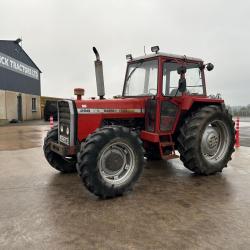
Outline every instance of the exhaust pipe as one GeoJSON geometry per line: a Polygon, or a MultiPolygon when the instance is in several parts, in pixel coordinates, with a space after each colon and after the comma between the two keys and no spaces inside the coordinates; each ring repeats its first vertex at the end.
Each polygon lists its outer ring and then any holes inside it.
{"type": "Polygon", "coordinates": [[[93,47],[93,52],[94,52],[96,57],[95,66],[96,83],[97,87],[97,95],[101,98],[99,99],[104,99],[105,91],[104,85],[103,68],[102,61],[100,59],[99,53],[95,47],[93,47]]]}

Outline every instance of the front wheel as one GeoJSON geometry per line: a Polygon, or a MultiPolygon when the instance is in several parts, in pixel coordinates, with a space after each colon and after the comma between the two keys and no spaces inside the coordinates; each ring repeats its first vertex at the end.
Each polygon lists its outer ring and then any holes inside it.
{"type": "Polygon", "coordinates": [[[50,149],[50,142],[58,142],[58,127],[56,126],[49,131],[48,131],[47,135],[44,140],[44,144],[43,148],[45,157],[49,164],[54,168],[59,171],[63,173],[71,173],[76,172],[76,162],[75,157],[73,158],[65,158],[58,154],[54,152],[50,149]]]}
{"type": "Polygon", "coordinates": [[[206,175],[215,174],[216,172],[220,172],[227,166],[227,162],[231,160],[231,156],[234,151],[235,135],[234,123],[231,116],[227,110],[223,110],[220,106],[210,105],[200,109],[187,118],[180,130],[180,134],[178,138],[178,149],[180,153],[180,158],[188,169],[198,174],[206,175]]]}
{"type": "Polygon", "coordinates": [[[89,191],[102,198],[110,198],[118,196],[131,189],[142,173],[144,162],[142,143],[135,132],[129,130],[128,128],[120,126],[108,126],[97,130],[82,143],[80,151],[77,158],[77,168],[83,182],[86,187],[89,191]]]}

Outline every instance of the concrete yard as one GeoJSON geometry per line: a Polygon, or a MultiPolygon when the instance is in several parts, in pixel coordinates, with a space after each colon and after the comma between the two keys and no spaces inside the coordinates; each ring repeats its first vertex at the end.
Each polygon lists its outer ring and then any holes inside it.
{"type": "MultiPolygon", "coordinates": [[[[48,124],[32,123],[21,125],[0,127],[0,249],[249,249],[250,241],[250,147],[241,147],[233,154],[233,159],[223,173],[207,177],[196,176],[184,168],[180,160],[162,161],[147,164],[143,175],[133,191],[119,198],[108,200],[100,200],[87,191],[76,174],[61,174],[50,167],[43,156],[42,147],[43,138],[49,128],[48,124]]],[[[248,140],[250,128],[245,124],[242,128],[243,141],[245,146],[250,146],[248,140]]]]}
{"type": "MultiPolygon", "coordinates": [[[[248,117],[243,117],[245,118],[240,118],[240,143],[242,146],[246,146],[250,147],[250,118],[248,117]]],[[[235,118],[234,120],[236,120],[235,118]]]]}

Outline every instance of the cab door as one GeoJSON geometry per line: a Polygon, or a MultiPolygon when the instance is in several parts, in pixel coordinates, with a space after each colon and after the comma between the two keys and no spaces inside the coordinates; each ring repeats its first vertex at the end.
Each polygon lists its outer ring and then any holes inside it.
{"type": "Polygon", "coordinates": [[[160,132],[165,133],[171,133],[174,128],[175,123],[179,114],[179,109],[178,105],[174,103],[170,100],[169,101],[167,97],[166,100],[161,100],[160,109],[160,132]]]}
{"type": "Polygon", "coordinates": [[[171,64],[166,61],[163,61],[161,66],[162,70],[162,75],[161,76],[162,82],[160,83],[161,85],[161,91],[159,101],[159,109],[160,113],[159,122],[159,132],[162,133],[172,133],[175,127],[176,122],[178,117],[179,117],[180,109],[175,97],[176,96],[177,97],[181,95],[182,94],[178,92],[178,85],[179,77],[173,69],[174,65],[171,64]]]}

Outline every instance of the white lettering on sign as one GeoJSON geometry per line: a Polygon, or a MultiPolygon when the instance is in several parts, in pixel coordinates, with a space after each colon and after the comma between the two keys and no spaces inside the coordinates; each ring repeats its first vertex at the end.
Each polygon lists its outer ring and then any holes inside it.
{"type": "Polygon", "coordinates": [[[0,67],[2,67],[13,71],[35,79],[39,80],[39,71],[36,69],[21,62],[0,52],[0,67]]]}

